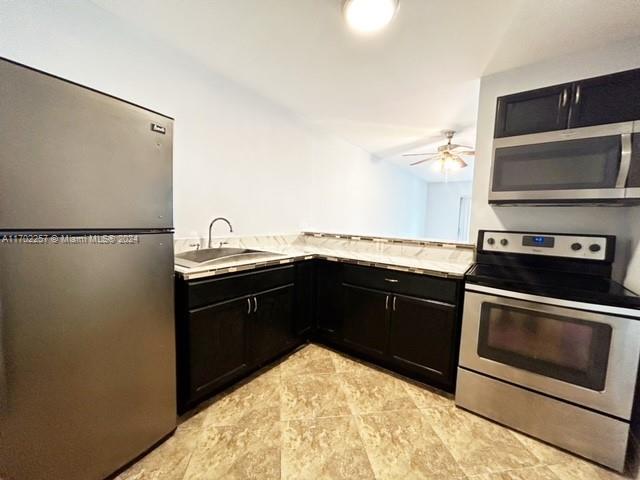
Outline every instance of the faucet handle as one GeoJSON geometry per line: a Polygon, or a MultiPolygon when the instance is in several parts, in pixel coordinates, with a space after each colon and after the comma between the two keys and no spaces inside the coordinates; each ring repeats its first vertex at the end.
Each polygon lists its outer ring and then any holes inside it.
{"type": "Polygon", "coordinates": [[[200,243],[198,242],[196,243],[192,243],[187,246],[192,247],[196,247],[196,250],[199,250],[200,246],[200,243]]]}
{"type": "Polygon", "coordinates": [[[217,248],[222,248],[223,245],[227,245],[230,243],[227,241],[222,241],[220,242],[219,243],[219,247],[217,248]]]}

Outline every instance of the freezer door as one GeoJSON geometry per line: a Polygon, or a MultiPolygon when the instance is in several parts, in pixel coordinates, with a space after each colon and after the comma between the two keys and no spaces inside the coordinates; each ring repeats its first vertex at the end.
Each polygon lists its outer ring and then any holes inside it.
{"type": "Polygon", "coordinates": [[[0,230],[37,229],[172,228],[172,120],[108,96],[0,59],[0,230]]]}
{"type": "Polygon", "coordinates": [[[175,353],[173,305],[172,234],[140,235],[138,244],[89,243],[45,244],[0,243],[0,479],[45,479],[86,480],[101,479],[137,456],[173,430],[176,424],[175,353]]]}

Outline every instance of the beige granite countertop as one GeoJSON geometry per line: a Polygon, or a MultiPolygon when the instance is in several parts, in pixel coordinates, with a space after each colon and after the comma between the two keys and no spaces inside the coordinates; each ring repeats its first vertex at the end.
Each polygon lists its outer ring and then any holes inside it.
{"type": "MultiPolygon", "coordinates": [[[[258,260],[229,261],[189,268],[176,265],[175,270],[177,274],[188,280],[271,266],[281,265],[316,258],[329,260],[451,278],[462,278],[473,262],[475,253],[472,246],[464,244],[450,244],[437,242],[408,240],[374,237],[313,233],[304,233],[296,235],[283,235],[215,238],[212,244],[217,245],[224,241],[224,246],[248,248],[273,252],[274,256],[263,256],[258,260]]],[[[191,249],[195,240],[202,245],[206,243],[203,239],[177,239],[175,246],[176,254],[191,249]]]]}

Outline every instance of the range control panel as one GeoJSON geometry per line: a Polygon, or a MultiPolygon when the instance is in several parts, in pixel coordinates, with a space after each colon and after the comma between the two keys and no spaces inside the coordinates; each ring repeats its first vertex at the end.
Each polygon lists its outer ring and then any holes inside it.
{"type": "Polygon", "coordinates": [[[478,245],[479,249],[488,252],[497,252],[515,254],[526,254],[592,260],[605,260],[609,257],[608,249],[614,248],[610,237],[604,236],[586,236],[567,234],[543,234],[528,232],[481,231],[480,238],[482,244],[478,245]]]}

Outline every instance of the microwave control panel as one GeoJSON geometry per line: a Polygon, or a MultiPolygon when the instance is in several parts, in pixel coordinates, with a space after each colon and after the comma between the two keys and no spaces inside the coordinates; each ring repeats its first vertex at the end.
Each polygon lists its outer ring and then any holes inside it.
{"type": "Polygon", "coordinates": [[[561,234],[545,234],[526,232],[481,231],[482,244],[478,245],[480,250],[487,252],[495,252],[515,254],[524,254],[606,261],[611,253],[607,249],[613,248],[611,238],[606,236],[592,236],[561,234]]]}

